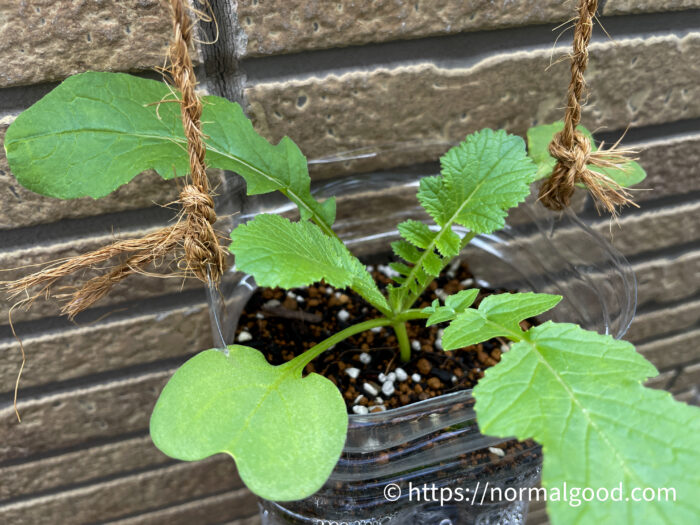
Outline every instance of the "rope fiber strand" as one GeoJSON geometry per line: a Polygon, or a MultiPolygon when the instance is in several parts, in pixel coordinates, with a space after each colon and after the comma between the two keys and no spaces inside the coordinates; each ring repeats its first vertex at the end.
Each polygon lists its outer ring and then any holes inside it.
{"type": "Polygon", "coordinates": [[[599,0],[579,0],[577,21],[574,29],[573,52],[571,56],[571,80],[568,88],[563,130],[555,135],[549,147],[550,154],[557,160],[553,173],[540,187],[539,199],[549,209],[560,211],[569,206],[577,183],[583,183],[591,194],[597,207],[602,207],[615,216],[619,206],[635,205],[631,198],[631,194],[615,181],[601,173],[591,170],[590,166],[606,168],[626,169],[624,165],[633,159],[634,151],[617,148],[617,144],[606,150],[602,149],[593,151],[588,137],[576,129],[581,120],[582,106],[581,102],[587,89],[584,74],[588,64],[588,47],[592,36],[593,24],[599,0]]]}
{"type": "Polygon", "coordinates": [[[189,52],[193,39],[193,26],[185,0],[171,0],[173,19],[173,37],[169,51],[169,66],[167,70],[174,86],[180,93],[181,114],[184,132],[186,137],[190,171],[188,180],[176,202],[181,207],[176,223],[137,239],[119,241],[91,252],[74,257],[64,262],[51,264],[38,272],[4,285],[11,297],[27,296],[18,303],[27,307],[40,296],[51,297],[54,284],[61,279],[82,270],[91,269],[114,258],[121,257],[122,261],[116,265],[109,266],[106,272],[88,280],[72,293],[54,295],[60,299],[68,299],[61,312],[71,319],[106,295],[116,283],[135,273],[147,274],[146,267],[173,256],[177,262],[176,267],[160,277],[195,277],[206,283],[210,279],[217,284],[224,270],[225,251],[219,242],[220,236],[213,228],[216,218],[204,161],[206,151],[201,129],[202,104],[195,91],[196,80],[189,52]],[[39,291],[28,292],[39,287],[39,291]]]}

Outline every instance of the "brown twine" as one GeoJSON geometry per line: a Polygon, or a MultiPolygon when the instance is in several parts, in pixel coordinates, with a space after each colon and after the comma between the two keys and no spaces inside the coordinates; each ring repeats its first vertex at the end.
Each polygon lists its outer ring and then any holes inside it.
{"type": "MultiPolygon", "coordinates": [[[[71,319],[106,295],[114,285],[133,274],[148,274],[145,268],[172,254],[177,261],[177,270],[163,276],[172,277],[195,277],[205,282],[218,282],[223,274],[225,251],[219,241],[220,237],[212,227],[217,218],[205,168],[205,148],[201,128],[202,104],[195,91],[196,79],[189,51],[193,38],[193,26],[185,0],[171,0],[173,19],[173,37],[168,54],[170,65],[167,70],[174,85],[180,92],[181,117],[186,138],[190,169],[189,180],[181,192],[177,202],[181,207],[176,223],[140,238],[120,241],[60,263],[52,264],[40,271],[13,282],[3,283],[11,298],[27,296],[12,307],[29,306],[40,296],[51,296],[54,285],[61,279],[82,270],[93,268],[116,257],[127,258],[115,266],[111,266],[106,273],[90,279],[72,293],[54,296],[60,299],[68,299],[61,311],[71,319]],[[39,287],[39,291],[28,292],[39,287]]],[[[17,391],[21,374],[21,370],[15,386],[15,411],[19,420],[16,402],[17,391]]],[[[20,341],[22,352],[22,369],[25,361],[24,349],[20,341]]]]}
{"type": "Polygon", "coordinates": [[[180,92],[181,117],[186,138],[190,169],[190,179],[181,192],[177,202],[181,208],[177,223],[138,239],[119,241],[91,252],[77,256],[61,264],[52,265],[40,271],[5,285],[11,297],[17,297],[40,285],[40,290],[21,302],[30,303],[42,294],[50,297],[52,286],[60,279],[81,270],[94,267],[115,257],[128,256],[125,260],[105,274],[92,278],[71,294],[61,296],[69,299],[61,311],[71,319],[107,294],[114,285],[134,273],[144,273],[144,268],[170,254],[176,252],[178,272],[171,276],[192,276],[206,282],[209,277],[217,283],[224,270],[224,251],[219,242],[219,237],[212,226],[217,220],[204,163],[205,149],[201,128],[202,104],[195,91],[196,80],[191,59],[188,51],[192,41],[193,26],[184,0],[171,0],[174,33],[169,52],[170,66],[168,71],[174,85],[180,92]]]}
{"type": "Polygon", "coordinates": [[[568,88],[566,109],[563,130],[555,135],[549,147],[550,154],[558,161],[551,176],[543,182],[539,192],[539,199],[547,208],[558,211],[568,207],[577,183],[583,183],[591,193],[597,206],[602,206],[615,216],[618,206],[629,205],[636,205],[631,198],[631,194],[616,182],[603,174],[591,170],[589,166],[625,169],[625,164],[634,159],[634,151],[618,148],[616,144],[606,150],[602,148],[593,151],[588,137],[576,129],[581,119],[582,107],[581,103],[586,87],[584,76],[588,63],[588,46],[590,42],[598,0],[579,0],[578,17],[574,29],[573,52],[571,59],[571,80],[568,88]]]}

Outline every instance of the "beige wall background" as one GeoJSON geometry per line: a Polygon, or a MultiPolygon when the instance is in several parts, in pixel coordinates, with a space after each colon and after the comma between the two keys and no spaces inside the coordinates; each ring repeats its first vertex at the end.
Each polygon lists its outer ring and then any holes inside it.
{"type": "MultiPolygon", "coordinates": [[[[375,157],[313,167],[316,180],[387,170],[431,169],[448,144],[481,127],[502,127],[521,135],[531,125],[561,118],[567,64],[556,60],[566,53],[572,33],[566,31],[555,48],[556,28],[573,15],[572,1],[480,0],[213,0],[220,32],[217,42],[197,50],[201,87],[242,103],[259,130],[273,141],[289,134],[311,159],[322,159],[360,148],[376,152],[375,157]]],[[[5,321],[10,303],[0,302],[0,522],[11,524],[73,523],[168,524],[258,524],[256,502],[239,481],[232,460],[222,457],[195,464],[174,462],[157,451],[148,440],[148,416],[160,390],[174,369],[192,354],[211,345],[204,294],[197,282],[136,278],[119,286],[115,292],[72,324],[57,316],[56,304],[39,303],[30,312],[16,312],[13,320],[29,354],[18,403],[24,420],[18,425],[12,407],[12,392],[21,353],[5,321]]],[[[642,208],[626,210],[613,241],[635,267],[639,283],[639,309],[627,337],[662,370],[652,384],[696,404],[700,379],[700,137],[700,0],[610,0],[602,3],[601,21],[614,40],[597,31],[592,44],[589,80],[592,92],[583,122],[609,141],[630,125],[624,144],[637,148],[649,177],[637,196],[642,208]]],[[[0,142],[14,117],[69,75],[88,70],[130,71],[149,76],[162,63],[171,28],[167,0],[123,0],[119,1],[35,0],[0,4],[0,142]]],[[[0,268],[13,268],[77,254],[120,236],[136,236],[161,226],[171,214],[156,204],[172,201],[178,188],[148,172],[107,199],[63,202],[34,195],[18,186],[0,151],[0,268]]],[[[608,232],[608,223],[584,203],[581,210],[601,232],[608,232]]],[[[543,508],[535,508],[528,523],[545,522],[543,508]]],[[[0,273],[3,280],[22,276],[22,269],[0,273]]],[[[212,39],[213,25],[203,24],[201,37],[212,39]]]]}

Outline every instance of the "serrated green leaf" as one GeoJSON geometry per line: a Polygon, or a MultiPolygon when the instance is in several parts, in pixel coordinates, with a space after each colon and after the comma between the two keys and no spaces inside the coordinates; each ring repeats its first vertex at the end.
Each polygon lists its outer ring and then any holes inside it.
{"type": "Polygon", "coordinates": [[[439,306],[439,301],[436,299],[430,307],[426,307],[421,311],[431,314],[426,323],[426,327],[436,324],[453,320],[458,314],[463,312],[472,305],[479,292],[479,289],[468,289],[449,296],[445,299],[445,306],[439,306]]]}
{"type": "Polygon", "coordinates": [[[231,234],[232,243],[229,248],[234,255],[237,268],[253,275],[259,286],[291,288],[308,285],[323,280],[338,288],[351,287],[370,303],[384,312],[389,312],[389,305],[363,264],[353,256],[339,239],[325,235],[316,224],[308,222],[292,222],[278,215],[262,214],[245,224],[237,227],[231,234]]]}
{"type": "MultiPolygon", "coordinates": [[[[87,196],[103,197],[129,181],[140,172],[153,168],[165,178],[184,175],[190,170],[179,107],[169,87],[164,83],[119,73],[88,72],[70,77],[19,116],[8,129],[4,144],[12,171],[22,185],[37,193],[65,199],[87,196]]],[[[219,97],[203,97],[202,129],[207,147],[207,166],[235,171],[246,179],[249,195],[281,190],[297,205],[303,218],[313,218],[328,234],[335,218],[335,203],[332,198],[320,204],[312,197],[306,160],[296,145],[286,136],[275,147],[258,135],[238,105],[219,97]]]]}
{"type": "MultiPolygon", "coordinates": [[[[537,180],[548,176],[552,173],[557,161],[549,154],[549,146],[555,134],[561,131],[565,125],[561,120],[554,123],[532,127],[527,131],[528,151],[530,156],[537,165],[537,180]]],[[[621,169],[590,166],[591,170],[605,175],[624,187],[630,187],[644,180],[646,176],[644,169],[635,161],[630,161],[621,169]]],[[[587,136],[591,143],[591,150],[595,152],[598,148],[591,133],[584,126],[580,125],[576,129],[587,136]]]]}
{"type": "Polygon", "coordinates": [[[505,218],[509,209],[523,201],[530,192],[529,184],[535,179],[535,166],[526,154],[523,140],[502,130],[496,132],[486,129],[468,136],[460,145],[449,150],[441,159],[441,175],[421,178],[418,199],[440,228],[436,233],[425,226],[420,234],[405,225],[399,231],[405,239],[423,250],[419,259],[415,260],[412,272],[407,275],[403,286],[411,293],[406,293],[401,309],[409,307],[431,280],[421,278],[420,271],[437,277],[449,260],[457,255],[464,244],[477,233],[489,233],[505,225],[505,218]],[[454,225],[461,225],[472,231],[463,240],[452,229],[454,225]]]}
{"type": "Polygon", "coordinates": [[[504,226],[508,210],[524,200],[530,192],[529,184],[534,180],[536,168],[527,155],[523,138],[507,134],[504,130],[495,131],[486,129],[469,136],[459,145],[449,150],[441,159],[442,176],[421,178],[418,199],[439,226],[450,226],[454,223],[460,224],[477,233],[490,233],[504,226]]]}
{"type": "Polygon", "coordinates": [[[234,457],[240,477],[254,493],[266,499],[282,501],[304,498],[318,490],[327,479],[336,464],[345,443],[348,419],[344,401],[336,386],[326,378],[313,373],[303,377],[294,360],[278,367],[268,364],[261,353],[249,347],[235,345],[229,347],[229,356],[217,350],[205,351],[188,360],[167,383],[154,408],[150,424],[150,431],[154,444],[167,455],[181,460],[195,461],[220,453],[227,453],[234,457]]]}
{"type": "Polygon", "coordinates": [[[506,336],[518,339],[522,336],[522,331],[519,325],[520,321],[540,314],[552,308],[561,301],[562,297],[557,295],[529,293],[510,293],[489,295],[480,304],[478,310],[469,309],[458,315],[445,330],[442,340],[444,350],[451,350],[464,347],[488,340],[493,337],[506,336]]]}
{"type": "Polygon", "coordinates": [[[410,272],[410,267],[402,263],[394,262],[393,262],[389,264],[389,267],[400,274],[400,275],[404,275],[410,272]]]}
{"type": "Polygon", "coordinates": [[[415,263],[420,257],[420,253],[413,245],[406,241],[400,240],[391,243],[392,250],[397,256],[402,258],[410,263],[415,263]]]}
{"type": "Polygon", "coordinates": [[[457,256],[459,254],[461,246],[460,247],[461,239],[455,232],[450,229],[445,229],[441,235],[436,236],[435,241],[436,247],[443,257],[450,258],[457,256]]]}
{"type": "Polygon", "coordinates": [[[529,331],[526,339],[514,344],[498,365],[487,370],[474,390],[479,426],[484,434],[522,439],[532,438],[543,445],[544,457],[542,484],[552,493],[553,488],[562,491],[565,483],[570,488],[615,489],[622,483],[622,501],[587,501],[578,506],[571,505],[571,501],[548,501],[548,513],[554,525],[624,523],[665,524],[700,523],[700,501],[697,496],[700,485],[700,410],[673,400],[669,393],[645,388],[639,382],[657,374],[653,366],[637,353],[631,344],[584,330],[575,325],[548,322],[529,331]],[[649,488],[674,488],[676,496],[675,501],[631,501],[631,490],[649,488]]]}
{"type": "Polygon", "coordinates": [[[423,258],[423,267],[429,275],[434,277],[438,277],[443,267],[443,263],[441,258],[433,252],[426,252],[423,258]]]}
{"type": "Polygon", "coordinates": [[[424,249],[431,245],[435,237],[435,233],[431,231],[427,225],[418,221],[409,219],[399,224],[397,228],[401,236],[417,247],[424,249]]]}

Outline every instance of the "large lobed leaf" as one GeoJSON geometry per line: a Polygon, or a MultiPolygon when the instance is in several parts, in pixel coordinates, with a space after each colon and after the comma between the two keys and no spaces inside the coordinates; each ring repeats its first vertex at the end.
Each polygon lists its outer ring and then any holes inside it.
{"type": "Polygon", "coordinates": [[[389,310],[388,304],[365,267],[345,246],[339,239],[325,235],[318,226],[309,222],[292,222],[278,215],[264,214],[257,216],[246,224],[238,226],[231,234],[232,242],[229,248],[235,255],[237,268],[253,275],[260,286],[291,288],[308,285],[323,280],[338,288],[351,287],[377,308],[385,312],[389,310]]]}
{"type": "Polygon", "coordinates": [[[532,438],[543,445],[544,459],[542,483],[545,488],[564,491],[564,483],[570,488],[614,489],[622,485],[622,501],[585,501],[576,506],[566,501],[548,501],[548,512],[553,524],[611,524],[626,523],[663,524],[700,523],[700,410],[673,400],[669,393],[645,388],[639,383],[657,373],[653,366],[637,353],[631,344],[584,330],[575,325],[548,323],[532,329],[504,355],[498,365],[488,370],[475,388],[476,410],[481,430],[486,434],[523,439],[532,438]],[[675,501],[632,501],[632,489],[672,488],[676,493],[675,501]]]}
{"type": "Polygon", "coordinates": [[[261,353],[249,347],[236,345],[229,347],[229,356],[218,350],[206,350],[187,361],[171,378],[158,399],[151,418],[150,431],[154,444],[167,455],[180,460],[196,461],[218,453],[227,453],[234,457],[240,477],[252,491],[263,498],[280,501],[304,498],[318,490],[327,479],[338,460],[345,442],[348,418],[344,401],[336,386],[329,380],[317,374],[310,374],[303,378],[294,360],[277,367],[268,364],[261,353]]]}
{"type": "MultiPolygon", "coordinates": [[[[529,155],[537,165],[537,179],[550,176],[556,164],[556,160],[549,154],[549,146],[555,134],[562,131],[564,124],[561,120],[552,124],[541,125],[529,129],[527,135],[529,155]]],[[[646,176],[644,169],[636,161],[630,161],[621,168],[611,168],[590,166],[591,170],[605,175],[623,187],[630,187],[644,180],[646,176]]],[[[591,151],[597,151],[597,146],[590,131],[581,125],[576,128],[590,139],[591,151]]]]}
{"type": "MultiPolygon", "coordinates": [[[[179,104],[175,102],[176,97],[164,83],[123,74],[89,72],[70,77],[19,116],[7,130],[5,146],[10,167],[20,183],[34,192],[65,199],[87,196],[103,197],[129,181],[140,172],[152,168],[165,178],[187,174],[189,166],[179,104]]],[[[275,147],[258,135],[238,104],[213,96],[205,96],[203,100],[202,128],[207,146],[206,164],[212,167],[235,171],[246,179],[249,195],[280,190],[298,205],[303,219],[313,218],[328,234],[335,218],[335,203],[332,198],[320,204],[311,195],[306,159],[296,145],[286,136],[275,147]]]]}

